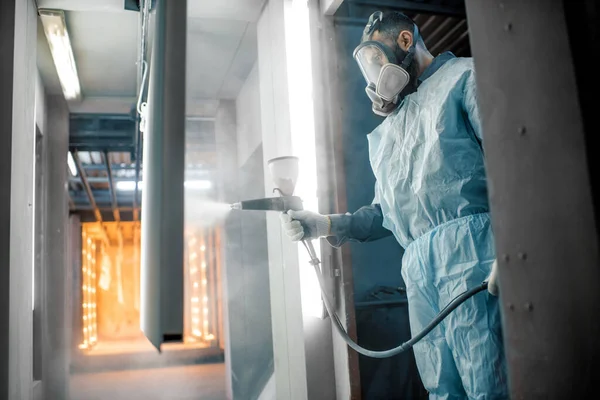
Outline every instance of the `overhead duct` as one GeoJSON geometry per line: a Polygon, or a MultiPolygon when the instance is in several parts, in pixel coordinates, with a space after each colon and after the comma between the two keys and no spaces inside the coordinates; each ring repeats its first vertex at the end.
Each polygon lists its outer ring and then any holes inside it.
{"type": "Polygon", "coordinates": [[[143,143],[144,188],[142,192],[141,304],[141,328],[144,334],[159,351],[163,342],[183,340],[184,327],[184,293],[183,289],[184,275],[184,166],[185,152],[185,86],[187,1],[176,1],[157,0],[153,17],[155,29],[149,72],[148,113],[148,124],[143,143]]]}

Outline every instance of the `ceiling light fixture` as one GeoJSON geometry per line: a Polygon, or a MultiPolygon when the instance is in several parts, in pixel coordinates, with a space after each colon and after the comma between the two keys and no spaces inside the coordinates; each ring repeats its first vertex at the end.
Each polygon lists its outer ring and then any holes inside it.
{"type": "Polygon", "coordinates": [[[68,154],[68,158],[67,161],[68,167],[72,176],[75,177],[78,175],[77,171],[76,164],[73,157],[71,152],[69,150],[68,154]]]}
{"type": "Polygon", "coordinates": [[[76,101],[81,99],[81,89],[74,56],[65,20],[65,13],[61,10],[40,9],[39,13],[57,72],[63,91],[65,99],[69,101],[76,101]]]}

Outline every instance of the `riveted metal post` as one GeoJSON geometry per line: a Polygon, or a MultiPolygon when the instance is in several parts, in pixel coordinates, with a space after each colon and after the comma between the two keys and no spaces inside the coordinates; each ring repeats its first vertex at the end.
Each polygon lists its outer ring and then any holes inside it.
{"type": "Polygon", "coordinates": [[[564,10],[566,2],[558,0],[502,1],[466,0],[472,50],[476,70],[490,193],[491,212],[500,264],[499,277],[501,288],[504,336],[509,375],[510,397],[514,399],[550,398],[583,398],[595,388],[600,369],[597,361],[600,357],[600,277],[598,239],[585,143],[585,127],[581,111],[575,72],[578,65],[574,62],[564,10]]]}

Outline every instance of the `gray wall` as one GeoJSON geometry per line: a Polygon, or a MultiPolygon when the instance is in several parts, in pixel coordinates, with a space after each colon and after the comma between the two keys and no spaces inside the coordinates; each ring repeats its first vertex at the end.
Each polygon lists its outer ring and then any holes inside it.
{"type": "Polygon", "coordinates": [[[68,201],[66,188],[67,176],[67,158],[69,134],[69,114],[67,105],[62,95],[47,96],[47,130],[44,135],[45,178],[45,205],[43,257],[42,276],[43,304],[42,308],[43,352],[42,376],[45,396],[50,399],[68,399],[68,366],[70,357],[71,331],[71,283],[72,274],[68,264],[67,244],[68,236],[68,201]]]}
{"type": "Polygon", "coordinates": [[[32,318],[33,210],[35,115],[36,50],[37,24],[34,1],[7,0],[0,3],[0,51],[2,55],[0,62],[0,291],[0,352],[3,356],[0,362],[0,399],[27,399],[31,398],[32,378],[32,318]]]}

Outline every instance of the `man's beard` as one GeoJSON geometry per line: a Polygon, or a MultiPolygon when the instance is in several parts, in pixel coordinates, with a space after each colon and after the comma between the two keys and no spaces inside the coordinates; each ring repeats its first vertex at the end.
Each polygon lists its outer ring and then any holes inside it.
{"type": "Polygon", "coordinates": [[[418,71],[417,64],[414,57],[408,68],[407,72],[409,73],[410,79],[405,87],[400,94],[400,98],[404,98],[410,94],[416,92],[418,87],[418,76],[417,78],[418,71]]]}

